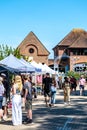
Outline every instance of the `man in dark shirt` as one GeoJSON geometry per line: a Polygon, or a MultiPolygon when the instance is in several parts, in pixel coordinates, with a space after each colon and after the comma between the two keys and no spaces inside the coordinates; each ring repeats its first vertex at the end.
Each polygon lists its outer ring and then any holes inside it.
{"type": "Polygon", "coordinates": [[[44,91],[44,95],[46,104],[47,107],[48,105],[48,104],[50,97],[50,89],[52,81],[52,77],[51,79],[49,73],[46,73],[46,77],[43,79],[43,83],[44,89],[43,87],[44,91]]]}

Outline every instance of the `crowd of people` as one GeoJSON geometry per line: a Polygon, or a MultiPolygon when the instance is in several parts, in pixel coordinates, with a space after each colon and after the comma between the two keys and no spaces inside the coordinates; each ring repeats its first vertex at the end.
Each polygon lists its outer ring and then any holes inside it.
{"type": "MultiPolygon", "coordinates": [[[[8,100],[11,100],[12,104],[12,123],[14,126],[17,125],[26,124],[33,123],[32,114],[32,100],[33,98],[37,98],[37,86],[34,85],[36,84],[32,82],[32,78],[31,75],[27,74],[23,75],[24,76],[18,75],[14,75],[14,77],[12,80],[10,88],[9,85],[6,74],[2,73],[1,72],[0,79],[0,121],[6,120],[8,113],[8,104],[7,106],[8,100]],[[22,105],[24,106],[27,114],[26,113],[26,118],[22,119],[22,105]],[[11,93],[12,96],[10,96],[11,93]],[[12,100],[11,98],[12,97],[12,100]]],[[[62,78],[58,79],[57,75],[52,77],[49,73],[45,73],[47,74],[43,75],[42,82],[42,93],[44,97],[44,102],[45,100],[46,107],[52,107],[55,105],[56,101],[56,94],[58,89],[63,89],[64,95],[64,104],[70,104],[70,96],[73,91],[76,92],[76,88],[78,84],[79,85],[80,93],[81,96],[84,95],[84,90],[86,82],[86,81],[83,75],[82,74],[77,84],[77,81],[73,76],[69,77],[68,76],[64,78],[64,82],[60,81],[60,84],[59,81],[62,78]],[[60,86],[62,87],[59,87],[60,86]]]]}
{"type": "Polygon", "coordinates": [[[46,104],[46,106],[54,106],[54,105],[56,101],[56,93],[58,88],[61,89],[63,89],[64,93],[64,104],[70,104],[70,95],[74,92],[75,95],[76,93],[76,89],[79,84],[80,93],[80,96],[85,95],[84,89],[86,84],[86,78],[85,80],[84,75],[81,75],[80,80],[79,78],[78,82],[74,76],[70,76],[64,77],[64,81],[63,83],[60,77],[59,80],[57,75],[55,78],[50,78],[49,74],[47,73],[45,78],[43,78],[44,91],[44,95],[46,104]]]}
{"type": "Polygon", "coordinates": [[[32,88],[31,77],[28,75],[24,75],[22,79],[21,75],[15,75],[13,79],[12,78],[11,86],[8,92],[9,85],[6,79],[6,75],[5,74],[1,74],[0,77],[0,121],[5,121],[7,117],[8,113],[8,107],[7,103],[9,102],[8,97],[9,99],[9,94],[11,94],[10,99],[12,103],[12,123],[15,127],[17,125],[21,125],[23,123],[27,124],[28,123],[32,123],[32,88]],[[22,101],[25,105],[25,108],[27,113],[26,118],[27,119],[23,121],[22,116],[22,101]],[[23,97],[23,101],[22,99],[23,97]]]}

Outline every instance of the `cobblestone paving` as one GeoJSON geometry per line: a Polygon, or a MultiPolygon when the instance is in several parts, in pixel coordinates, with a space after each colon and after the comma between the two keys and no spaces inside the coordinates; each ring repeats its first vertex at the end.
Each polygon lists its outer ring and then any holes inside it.
{"type": "MultiPolygon", "coordinates": [[[[12,126],[11,117],[11,115],[6,122],[0,123],[0,130],[87,130],[87,96],[79,96],[77,91],[77,95],[72,95],[71,98],[71,104],[69,105],[64,105],[63,100],[63,91],[61,90],[59,90],[56,98],[57,100],[55,106],[51,108],[50,107],[46,107],[44,101],[44,97],[39,95],[38,98],[38,100],[34,101],[33,102],[33,118],[34,124],[30,125],[12,126]]],[[[23,109],[23,118],[26,113],[23,109]]]]}

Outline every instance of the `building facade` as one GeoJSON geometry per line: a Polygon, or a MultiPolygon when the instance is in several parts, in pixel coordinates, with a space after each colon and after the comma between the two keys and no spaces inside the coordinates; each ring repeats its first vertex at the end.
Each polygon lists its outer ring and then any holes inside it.
{"type": "Polygon", "coordinates": [[[66,36],[65,37],[65,38],[58,43],[53,49],[54,53],[54,69],[59,71],[62,72],[67,72],[68,70],[72,71],[70,70],[79,71],[85,71],[87,68],[87,32],[81,29],[74,29],[66,36]]]}
{"type": "Polygon", "coordinates": [[[41,62],[43,64],[47,64],[48,66],[48,57],[50,53],[41,42],[33,32],[30,32],[20,44],[18,47],[19,51],[20,49],[20,54],[23,56],[28,58],[28,61],[32,61],[33,60],[37,62],[37,63],[41,62]]]}

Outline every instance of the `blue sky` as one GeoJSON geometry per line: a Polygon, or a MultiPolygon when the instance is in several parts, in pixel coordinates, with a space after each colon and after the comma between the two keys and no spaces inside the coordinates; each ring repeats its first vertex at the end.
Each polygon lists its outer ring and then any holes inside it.
{"type": "Polygon", "coordinates": [[[49,58],[53,58],[53,53],[52,48],[58,44],[73,28],[80,28],[85,30],[86,32],[87,30],[87,0],[0,0],[0,44],[6,44],[9,46],[13,46],[11,47],[16,48],[29,33],[31,31],[33,31],[35,34],[46,48],[50,51],[51,54],[50,54],[49,58]]]}

